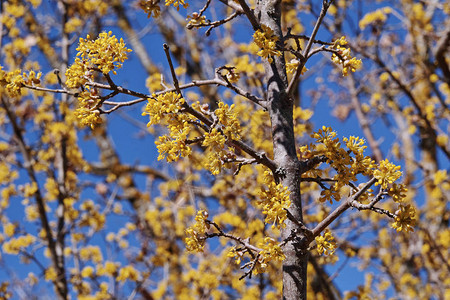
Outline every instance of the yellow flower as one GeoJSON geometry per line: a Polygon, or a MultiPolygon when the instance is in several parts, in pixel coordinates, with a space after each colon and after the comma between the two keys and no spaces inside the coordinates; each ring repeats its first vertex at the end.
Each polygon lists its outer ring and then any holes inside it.
{"type": "Polygon", "coordinates": [[[134,281],[138,281],[140,276],[140,272],[130,265],[124,267],[119,270],[119,273],[116,279],[116,281],[124,281],[128,279],[129,280],[134,281]]]}
{"type": "Polygon", "coordinates": [[[254,270],[255,274],[259,274],[264,272],[268,265],[269,261],[282,261],[286,258],[281,248],[274,238],[266,237],[264,239],[264,243],[259,243],[259,247],[263,248],[263,250],[259,252],[260,256],[258,260],[258,264],[254,270]]]}
{"type": "Polygon", "coordinates": [[[195,218],[196,222],[191,227],[187,228],[185,232],[187,237],[185,239],[186,249],[191,252],[203,252],[204,245],[205,239],[200,236],[200,234],[205,233],[209,226],[206,222],[208,217],[208,213],[203,210],[199,210],[195,218]]]}
{"type": "Polygon", "coordinates": [[[56,270],[52,267],[48,268],[45,272],[44,277],[46,281],[55,281],[57,279],[57,275],[56,270]]]}
{"type": "Polygon", "coordinates": [[[349,71],[354,72],[362,66],[362,60],[352,57],[350,48],[341,47],[347,44],[345,35],[334,42],[334,44],[329,48],[337,50],[339,55],[333,54],[332,57],[332,61],[336,64],[344,66],[342,72],[343,76],[347,76],[349,71]]]}
{"type": "Polygon", "coordinates": [[[384,159],[386,160],[380,161],[378,168],[374,170],[373,175],[377,180],[378,181],[374,184],[377,185],[381,185],[382,188],[385,189],[387,188],[388,184],[392,183],[401,177],[402,173],[403,172],[399,171],[401,167],[393,164],[388,161],[388,159],[384,159]]]}
{"type": "Polygon", "coordinates": [[[263,212],[266,216],[265,221],[267,224],[272,223],[272,227],[285,227],[284,221],[286,220],[287,216],[287,212],[286,210],[290,207],[291,203],[288,189],[281,184],[275,184],[273,181],[268,184],[268,189],[262,189],[260,193],[260,198],[258,204],[263,207],[263,212]]]}
{"type": "Polygon", "coordinates": [[[149,18],[153,15],[155,18],[159,17],[161,12],[160,10],[159,1],[157,0],[143,0],[139,1],[139,6],[144,12],[148,14],[148,18],[149,18]]]}
{"type": "Polygon", "coordinates": [[[81,272],[81,275],[83,278],[92,277],[94,273],[94,268],[91,266],[86,266],[86,268],[85,266],[81,272]]]}
{"type": "Polygon", "coordinates": [[[400,204],[399,209],[396,211],[395,215],[395,220],[393,224],[391,226],[398,231],[409,232],[409,231],[413,232],[414,230],[413,226],[414,226],[416,222],[415,217],[415,208],[411,205],[406,205],[400,204]]]}
{"type": "Polygon", "coordinates": [[[331,255],[335,252],[336,248],[336,243],[334,240],[334,238],[331,233],[328,229],[325,229],[324,234],[322,235],[316,236],[315,239],[317,246],[317,250],[319,254],[331,255]]]}
{"type": "Polygon", "coordinates": [[[257,30],[253,35],[253,40],[256,45],[261,49],[257,54],[257,55],[267,59],[270,64],[273,60],[272,56],[281,56],[282,54],[280,50],[276,50],[278,38],[279,37],[275,36],[273,30],[269,27],[261,24],[261,29],[257,30]]]}
{"type": "Polygon", "coordinates": [[[387,19],[387,15],[392,12],[392,8],[388,7],[384,7],[376,10],[365,15],[363,17],[359,22],[359,27],[363,30],[369,25],[375,23],[384,23],[387,19]]]}
{"type": "Polygon", "coordinates": [[[165,6],[168,6],[173,5],[177,10],[178,11],[180,7],[178,6],[182,5],[184,9],[185,8],[186,8],[190,5],[184,0],[165,0],[165,6]]]}
{"type": "MultiPolygon", "coordinates": [[[[287,73],[294,73],[298,67],[300,63],[300,61],[294,58],[290,62],[286,63],[286,69],[287,73]]],[[[308,70],[304,65],[303,68],[301,72],[301,76],[302,75],[308,70]]]]}

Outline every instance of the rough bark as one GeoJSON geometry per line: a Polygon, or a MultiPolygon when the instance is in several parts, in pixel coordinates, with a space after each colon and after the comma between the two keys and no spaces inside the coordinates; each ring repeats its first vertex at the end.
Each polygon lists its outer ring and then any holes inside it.
{"type": "MultiPolygon", "coordinates": [[[[267,86],[267,108],[270,115],[274,150],[274,160],[279,168],[275,178],[289,188],[291,203],[290,212],[296,220],[302,221],[302,208],[300,190],[300,175],[297,168],[298,164],[293,126],[293,112],[294,100],[287,94],[288,84],[286,73],[284,56],[275,56],[272,63],[264,60],[267,86]]],[[[306,299],[307,251],[302,251],[301,243],[303,239],[301,231],[296,224],[289,219],[285,221],[286,227],[282,229],[282,240],[287,239],[294,231],[298,237],[286,243],[283,249],[286,258],[283,263],[283,299],[306,299]]],[[[282,37],[280,21],[281,17],[281,1],[271,0],[258,1],[255,13],[259,22],[271,28],[277,36],[282,37]]]]}

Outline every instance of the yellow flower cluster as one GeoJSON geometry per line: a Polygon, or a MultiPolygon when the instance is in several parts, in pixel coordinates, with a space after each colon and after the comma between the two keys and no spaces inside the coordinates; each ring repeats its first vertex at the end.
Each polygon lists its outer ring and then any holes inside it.
{"type": "Polygon", "coordinates": [[[97,265],[96,272],[98,276],[103,276],[116,277],[117,275],[117,271],[119,267],[119,264],[111,261],[105,261],[105,262],[103,265],[99,264],[97,265]]]}
{"type": "Polygon", "coordinates": [[[409,190],[404,186],[406,185],[402,184],[393,183],[391,188],[389,189],[388,193],[392,198],[395,202],[402,202],[405,197],[406,197],[406,192],[409,190]]]}
{"type": "Polygon", "coordinates": [[[349,71],[354,72],[358,69],[361,68],[362,62],[361,60],[354,57],[352,57],[350,48],[343,47],[348,43],[344,35],[342,37],[335,41],[333,45],[330,48],[338,51],[339,55],[333,54],[332,56],[332,60],[335,64],[343,66],[342,72],[343,76],[347,76],[349,71]]]}
{"type": "Polygon", "coordinates": [[[208,213],[203,210],[198,211],[196,216],[194,225],[186,229],[185,232],[187,236],[185,239],[186,249],[191,252],[203,252],[205,239],[199,235],[205,233],[209,226],[206,222],[208,217],[208,213]]]}
{"type": "Polygon", "coordinates": [[[185,114],[180,113],[185,101],[180,95],[174,92],[169,92],[160,95],[156,98],[153,96],[148,99],[148,102],[142,115],[149,115],[150,120],[147,125],[148,126],[164,122],[168,124],[169,135],[160,136],[157,142],[155,142],[159,153],[158,160],[166,158],[168,162],[176,161],[181,157],[186,157],[191,153],[191,149],[186,142],[189,134],[191,130],[189,124],[190,118],[185,114]]]}
{"type": "Polygon", "coordinates": [[[384,7],[371,12],[366,14],[359,22],[359,27],[363,30],[369,25],[375,23],[384,23],[387,19],[387,15],[391,13],[393,8],[389,7],[384,7]]]}
{"type": "Polygon", "coordinates": [[[395,220],[393,224],[392,223],[392,227],[398,231],[409,232],[413,232],[414,230],[413,226],[414,226],[416,222],[415,215],[416,212],[414,207],[412,205],[408,204],[409,205],[404,205],[400,204],[398,209],[395,214],[395,220]]]}
{"type": "Polygon", "coordinates": [[[325,228],[323,235],[316,236],[315,239],[317,246],[317,250],[319,254],[331,255],[335,252],[336,248],[336,243],[333,236],[329,230],[325,228]]]}
{"type": "Polygon", "coordinates": [[[244,257],[244,252],[246,251],[238,250],[239,249],[235,246],[228,251],[227,256],[235,259],[235,263],[238,265],[239,265],[244,257]]]}
{"type": "Polygon", "coordinates": [[[109,31],[108,33],[104,32],[100,33],[97,39],[91,40],[89,35],[87,35],[86,39],[80,38],[78,47],[75,49],[78,51],[76,60],[66,71],[67,80],[66,81],[66,85],[71,88],[77,88],[82,86],[87,82],[93,79],[93,69],[99,69],[103,74],[107,74],[111,71],[116,74],[115,70],[121,68],[124,61],[128,58],[127,54],[133,50],[126,48],[122,38],[119,40],[109,31]]]}
{"type": "Polygon", "coordinates": [[[140,277],[140,272],[130,265],[129,265],[122,267],[119,271],[119,273],[116,279],[116,281],[126,281],[124,280],[138,281],[140,277]]]}
{"type": "Polygon", "coordinates": [[[31,71],[28,74],[24,72],[24,73],[19,69],[9,72],[4,71],[0,65],[0,93],[4,89],[8,95],[8,96],[13,97],[17,97],[21,95],[21,89],[25,84],[32,86],[40,84],[40,79],[42,74],[31,71]]]}
{"type": "Polygon", "coordinates": [[[182,5],[184,9],[185,8],[186,8],[190,5],[184,0],[165,0],[165,6],[168,6],[173,5],[177,10],[178,11],[180,7],[178,6],[182,5]]]}
{"type": "Polygon", "coordinates": [[[257,54],[257,55],[267,59],[270,64],[273,60],[272,56],[280,56],[282,55],[281,51],[277,50],[276,49],[278,38],[279,37],[275,36],[273,30],[269,27],[261,24],[261,29],[257,30],[253,35],[254,42],[261,50],[257,54]]]}
{"type": "Polygon", "coordinates": [[[263,208],[263,212],[266,216],[265,223],[272,223],[272,227],[285,227],[284,221],[286,220],[287,216],[287,212],[286,210],[290,207],[291,203],[289,196],[290,193],[287,188],[280,184],[276,184],[273,180],[269,180],[270,176],[269,171],[265,171],[265,182],[269,189],[262,189],[260,193],[260,198],[257,203],[263,208]]]}
{"type": "Polygon", "coordinates": [[[29,234],[26,234],[26,235],[15,238],[10,239],[8,242],[4,242],[2,248],[5,253],[12,254],[18,254],[22,248],[26,248],[32,244],[36,241],[35,237],[29,234]]]}
{"type": "Polygon", "coordinates": [[[95,88],[91,88],[84,85],[94,80],[94,71],[98,70],[104,74],[108,74],[111,71],[116,74],[115,70],[122,67],[122,63],[128,58],[126,54],[132,50],[126,48],[122,38],[119,42],[110,30],[108,33],[104,32],[100,33],[98,39],[92,40],[88,34],[86,39],[80,38],[79,45],[76,49],[78,52],[74,63],[66,70],[66,85],[70,88],[81,88],[78,98],[78,107],[75,112],[75,116],[79,119],[81,124],[90,126],[92,128],[97,124],[101,122],[99,107],[100,103],[98,92],[95,88]]]}
{"type": "Polygon", "coordinates": [[[224,134],[228,139],[239,140],[240,138],[241,127],[236,114],[234,110],[235,106],[234,103],[230,106],[222,102],[218,102],[218,108],[213,112],[218,118],[221,125],[221,128],[224,134]]]}
{"type": "Polygon", "coordinates": [[[378,181],[374,184],[377,185],[381,185],[382,188],[385,189],[388,187],[388,184],[392,183],[401,177],[402,173],[400,170],[401,167],[393,164],[388,161],[388,159],[384,159],[386,160],[380,161],[378,168],[373,171],[373,175],[377,180],[378,181]]]}
{"type": "Polygon", "coordinates": [[[255,268],[255,274],[259,274],[264,272],[268,265],[269,261],[282,261],[286,258],[281,248],[274,238],[266,237],[264,239],[264,243],[259,243],[259,247],[263,249],[263,250],[259,252],[260,256],[257,266],[255,268]]]}
{"type": "Polygon", "coordinates": [[[147,124],[147,128],[152,125],[159,124],[163,120],[170,122],[171,119],[176,119],[177,114],[181,109],[185,101],[180,95],[174,92],[170,92],[161,94],[156,97],[153,95],[152,97],[148,98],[148,102],[141,116],[149,115],[150,120],[147,124]]]}
{"type": "Polygon", "coordinates": [[[149,19],[152,15],[156,18],[159,17],[161,12],[159,4],[159,0],[142,0],[140,1],[139,2],[139,6],[147,15],[149,19]]]}
{"type": "Polygon", "coordinates": [[[218,107],[214,112],[218,122],[214,128],[210,132],[206,132],[202,144],[202,146],[208,147],[207,162],[205,167],[210,170],[213,175],[219,174],[223,164],[223,160],[229,156],[229,152],[225,150],[225,144],[226,140],[239,140],[240,138],[241,127],[236,114],[234,111],[234,104],[230,106],[222,102],[218,102],[218,107]]]}
{"type": "Polygon", "coordinates": [[[204,24],[206,24],[206,18],[203,14],[201,17],[198,13],[194,12],[191,17],[188,14],[187,18],[188,22],[188,26],[196,26],[204,24]]]}
{"type": "MultiPolygon", "coordinates": [[[[289,62],[286,63],[286,69],[287,73],[294,73],[298,67],[300,63],[300,61],[294,58],[289,62]]],[[[304,65],[303,68],[301,72],[301,76],[302,75],[308,70],[304,65]]]]}

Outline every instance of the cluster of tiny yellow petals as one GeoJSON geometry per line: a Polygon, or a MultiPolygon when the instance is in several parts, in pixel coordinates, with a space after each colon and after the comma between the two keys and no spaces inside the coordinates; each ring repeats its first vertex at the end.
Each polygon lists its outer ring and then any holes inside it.
{"type": "Polygon", "coordinates": [[[95,100],[92,98],[94,93],[91,92],[92,88],[88,87],[83,91],[78,94],[78,106],[74,112],[75,117],[79,120],[80,124],[84,126],[89,126],[93,129],[96,125],[102,123],[102,118],[101,120],[100,112],[98,109],[98,100],[95,100]]]}
{"type": "Polygon", "coordinates": [[[402,168],[399,166],[397,166],[389,162],[388,159],[386,159],[382,161],[381,160],[378,167],[374,170],[373,175],[377,180],[378,181],[374,184],[377,185],[381,185],[382,188],[385,189],[389,186],[387,185],[390,184],[394,182],[401,177],[402,173],[400,170],[402,168]]]}
{"type": "Polygon", "coordinates": [[[3,243],[2,248],[5,253],[12,254],[18,254],[20,250],[24,249],[32,244],[36,241],[35,237],[29,234],[25,234],[27,235],[16,237],[18,238],[13,238],[8,241],[3,243]]]}
{"type": "Polygon", "coordinates": [[[272,56],[280,56],[282,51],[276,50],[278,38],[279,37],[275,36],[273,30],[269,27],[261,24],[261,29],[257,30],[253,35],[253,40],[256,45],[261,49],[257,54],[257,55],[267,59],[271,63],[273,60],[272,56]]]}
{"type": "Polygon", "coordinates": [[[104,74],[108,74],[111,70],[115,75],[115,70],[122,67],[122,63],[128,58],[127,53],[131,52],[131,49],[126,48],[122,38],[119,40],[109,31],[108,33],[104,32],[100,33],[97,39],[91,40],[89,34],[86,39],[80,38],[78,47],[75,49],[78,51],[76,61],[66,70],[66,85],[71,88],[77,88],[82,86],[93,78],[92,69],[99,69],[104,74]]]}
{"type": "Polygon", "coordinates": [[[186,157],[191,153],[191,149],[186,142],[190,132],[190,128],[187,115],[179,113],[185,101],[180,95],[174,92],[169,92],[156,96],[150,97],[142,115],[149,115],[149,121],[147,125],[148,126],[159,124],[164,121],[168,124],[169,135],[160,136],[155,143],[159,153],[158,160],[161,160],[167,157],[168,162],[176,161],[181,157],[186,157]]]}
{"type": "Polygon", "coordinates": [[[323,235],[316,236],[315,239],[317,246],[317,250],[319,254],[331,255],[335,252],[336,248],[336,243],[333,236],[329,230],[325,228],[323,235]]]}
{"type": "Polygon", "coordinates": [[[388,193],[392,198],[395,202],[402,202],[405,197],[406,197],[406,192],[409,190],[404,186],[406,185],[402,184],[393,183],[391,188],[389,189],[388,193]]]}
{"type": "Polygon", "coordinates": [[[282,261],[286,258],[279,244],[274,239],[269,237],[264,237],[264,243],[259,243],[259,247],[263,249],[259,253],[260,257],[259,257],[257,266],[255,268],[255,274],[263,273],[266,268],[269,262],[272,261],[282,261]]]}
{"type": "Polygon", "coordinates": [[[180,5],[184,7],[182,8],[186,8],[190,5],[184,0],[165,0],[165,6],[169,6],[172,5],[178,10],[180,9],[180,5]]]}
{"type": "Polygon", "coordinates": [[[180,95],[174,92],[169,92],[167,93],[161,94],[156,97],[154,96],[150,97],[142,115],[149,115],[150,120],[147,124],[148,127],[155,124],[159,124],[165,117],[167,115],[171,116],[178,113],[182,107],[185,102],[184,98],[180,95]]]}
{"type": "Polygon", "coordinates": [[[230,83],[235,83],[239,81],[240,77],[240,73],[234,68],[230,69],[229,69],[227,74],[225,75],[227,79],[230,83]]]}
{"type": "Polygon", "coordinates": [[[190,129],[188,122],[184,121],[181,128],[175,125],[169,125],[170,134],[161,136],[155,142],[159,153],[158,160],[166,158],[168,162],[176,161],[181,157],[185,157],[190,155],[192,151],[188,144],[186,143],[187,139],[190,129]]]}
{"type": "Polygon", "coordinates": [[[414,226],[416,222],[415,215],[416,212],[414,207],[410,204],[406,205],[400,204],[399,208],[396,212],[395,215],[394,223],[392,223],[392,227],[398,231],[398,232],[402,231],[403,232],[413,232],[414,230],[413,226],[414,226]]]}
{"type": "Polygon", "coordinates": [[[159,4],[159,0],[142,0],[140,1],[139,2],[139,6],[144,12],[148,14],[147,16],[148,18],[152,17],[152,15],[156,18],[160,16],[161,12],[161,10],[159,4]]]}
{"type": "Polygon", "coordinates": [[[343,66],[342,72],[343,76],[347,76],[349,71],[354,72],[358,69],[361,68],[362,62],[361,60],[354,57],[352,57],[350,48],[344,47],[347,43],[345,36],[342,37],[335,41],[333,45],[330,48],[338,51],[339,55],[333,54],[332,56],[332,60],[335,64],[343,66]]]}
{"type": "Polygon", "coordinates": [[[363,31],[368,25],[372,24],[377,23],[384,23],[387,19],[387,15],[391,13],[393,8],[389,7],[384,7],[371,12],[366,14],[359,22],[359,26],[363,31]]]}
{"type": "Polygon", "coordinates": [[[124,280],[138,281],[140,277],[140,272],[137,270],[131,265],[129,265],[122,267],[119,271],[119,273],[117,277],[116,276],[116,281],[126,281],[124,280]]]}
{"type": "MultiPolygon", "coordinates": [[[[290,62],[286,63],[286,69],[287,73],[294,73],[297,69],[300,63],[300,61],[299,60],[294,58],[290,62]]],[[[304,66],[301,72],[301,76],[302,75],[309,70],[304,66]]]]}
{"type": "Polygon", "coordinates": [[[230,257],[235,259],[235,263],[238,265],[239,265],[244,257],[244,251],[240,250],[238,250],[238,248],[234,246],[234,247],[231,248],[227,254],[227,257],[230,257]]]}
{"type": "Polygon", "coordinates": [[[123,39],[118,40],[111,32],[102,32],[97,39],[91,40],[88,34],[86,39],[80,38],[78,47],[75,49],[78,51],[77,56],[73,64],[66,70],[66,85],[70,88],[81,88],[78,98],[78,107],[75,112],[75,115],[82,125],[86,125],[92,128],[97,124],[101,122],[99,107],[100,103],[98,92],[96,89],[85,86],[86,83],[93,81],[94,77],[94,71],[99,71],[106,75],[111,71],[115,74],[117,69],[122,67],[122,63],[128,58],[126,54],[132,50],[126,48],[123,39]]]}
{"type": "Polygon", "coordinates": [[[260,193],[260,198],[258,204],[263,208],[263,212],[266,216],[265,221],[268,224],[272,223],[272,227],[276,227],[278,228],[287,226],[284,223],[287,217],[287,209],[291,206],[290,196],[289,198],[290,193],[287,188],[280,184],[276,184],[273,180],[271,181],[266,180],[267,189],[262,189],[260,193]]]}
{"type": "Polygon", "coordinates": [[[195,12],[191,15],[193,16],[188,15],[187,17],[188,23],[188,29],[190,26],[194,26],[199,27],[199,25],[202,25],[207,24],[206,19],[206,17],[195,12]]]}
{"type": "Polygon", "coordinates": [[[24,81],[20,69],[15,70],[11,72],[7,72],[2,69],[2,66],[0,66],[0,89],[4,88],[7,93],[10,97],[16,97],[21,95],[21,88],[23,87],[24,81]]]}
{"type": "Polygon", "coordinates": [[[200,234],[204,234],[209,227],[209,224],[205,223],[208,217],[208,212],[201,210],[197,212],[195,219],[196,222],[190,227],[185,230],[187,236],[185,239],[186,249],[191,252],[203,252],[205,239],[200,234]]]}
{"type": "Polygon", "coordinates": [[[234,110],[235,106],[233,103],[230,107],[229,105],[222,102],[218,102],[218,108],[213,113],[218,117],[219,121],[222,126],[222,130],[224,134],[228,139],[239,140],[240,138],[241,127],[237,116],[234,110]]]}

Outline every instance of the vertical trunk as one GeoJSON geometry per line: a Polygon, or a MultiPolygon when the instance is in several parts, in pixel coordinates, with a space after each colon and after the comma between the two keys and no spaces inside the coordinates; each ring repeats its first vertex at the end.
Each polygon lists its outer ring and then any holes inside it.
{"type": "MultiPolygon", "coordinates": [[[[274,159],[281,171],[275,176],[283,185],[289,187],[291,203],[290,211],[296,220],[302,221],[302,207],[300,193],[300,175],[297,170],[298,161],[296,151],[293,126],[293,100],[287,93],[288,83],[286,73],[284,56],[273,57],[273,63],[264,61],[264,65],[266,74],[268,109],[271,121],[274,150],[274,159]]],[[[293,231],[297,233],[298,239],[288,242],[283,249],[286,258],[283,264],[283,299],[306,299],[306,285],[307,253],[301,249],[300,241],[302,241],[301,232],[297,225],[288,219],[285,222],[286,226],[282,231],[282,239],[287,239],[293,231]]],[[[261,23],[271,28],[277,37],[282,37],[280,22],[281,16],[281,1],[273,0],[261,0],[257,2],[256,15],[261,23]]]]}

